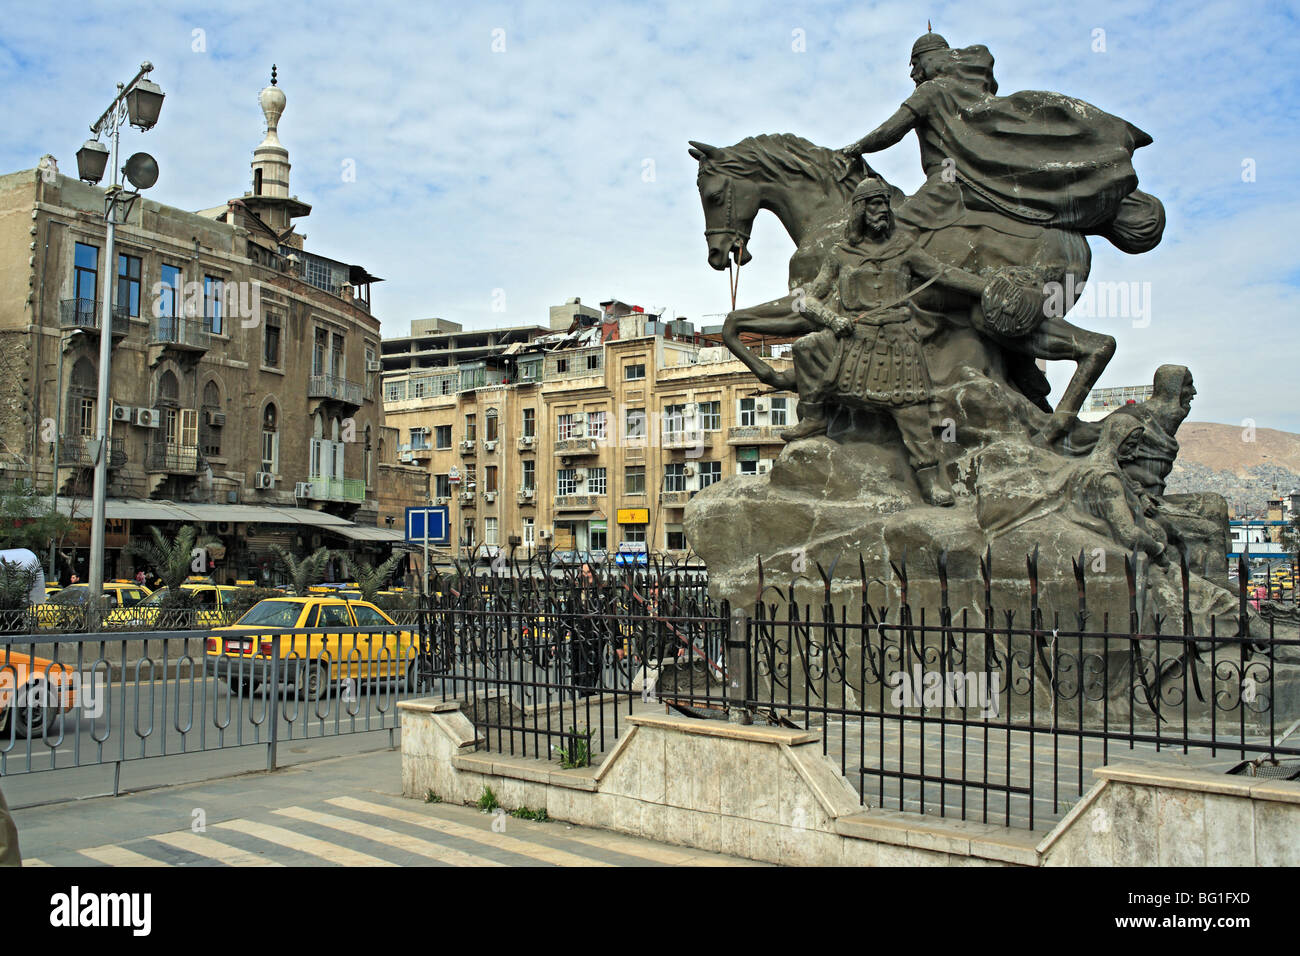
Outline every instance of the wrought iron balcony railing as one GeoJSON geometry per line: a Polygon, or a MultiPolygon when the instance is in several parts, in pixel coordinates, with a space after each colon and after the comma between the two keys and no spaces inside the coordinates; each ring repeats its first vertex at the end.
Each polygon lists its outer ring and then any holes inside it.
{"type": "MultiPolygon", "coordinates": [[[[74,298],[60,301],[60,326],[66,329],[99,330],[101,322],[101,301],[96,299],[74,298]]],[[[113,333],[116,337],[124,335],[128,332],[129,314],[127,308],[120,305],[112,306],[113,333]]]]}
{"type": "MultiPolygon", "coordinates": [[[[59,442],[59,464],[86,467],[93,467],[94,465],[87,443],[94,441],[93,437],[77,435],[61,435],[59,442]]],[[[108,468],[115,469],[123,467],[127,460],[124,438],[112,437],[108,439],[109,447],[108,468]]]]}
{"type": "Polygon", "coordinates": [[[188,351],[205,352],[210,348],[210,334],[202,321],[188,318],[164,316],[151,320],[149,344],[175,348],[188,351]]]}
{"type": "Polygon", "coordinates": [[[308,398],[332,400],[359,407],[364,402],[364,386],[332,375],[311,375],[308,384],[308,398]]]}
{"type": "Polygon", "coordinates": [[[200,459],[198,446],[166,442],[152,442],[147,445],[146,458],[146,470],[152,472],[163,472],[175,474],[193,474],[198,471],[200,459]]]}

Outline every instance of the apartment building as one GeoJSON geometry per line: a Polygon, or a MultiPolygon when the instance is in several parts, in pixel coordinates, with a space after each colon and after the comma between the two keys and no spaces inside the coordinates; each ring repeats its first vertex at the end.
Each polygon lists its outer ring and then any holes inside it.
{"type": "MultiPolygon", "coordinates": [[[[399,458],[428,469],[431,502],[446,505],[463,555],[474,550],[486,558],[509,549],[513,537],[524,555],[545,547],[558,552],[612,552],[629,561],[646,552],[685,558],[690,550],[682,525],[685,505],[696,492],[725,477],[765,473],[783,445],[778,433],[795,422],[795,395],[769,392],[723,347],[709,343],[686,322],[667,323],[616,301],[602,303],[601,319],[586,314],[572,319],[571,328],[503,348],[454,370],[385,372],[385,417],[400,432],[399,458]]],[[[399,509],[403,503],[380,500],[381,515],[399,509]]],[[[777,368],[788,367],[788,355],[768,359],[777,368]]]]}
{"type": "MultiPolygon", "coordinates": [[[[377,445],[383,425],[379,321],[370,311],[370,286],[379,279],[360,266],[309,251],[294,224],[312,210],[289,191],[289,158],[276,133],[286,98],[274,81],[259,94],[267,131],[251,162],[252,190],[215,208],[190,213],[140,196],[116,229],[115,262],[105,262],[105,191],[60,174],[48,158],[39,168],[0,177],[0,361],[0,478],[21,480],[43,493],[57,492],[63,511],[84,518],[92,491],[104,271],[114,276],[108,518],[114,529],[105,568],[109,577],[130,572],[125,544],[152,525],[196,521],[223,540],[230,576],[245,576],[268,557],[271,542],[293,547],[397,540],[393,533],[376,534],[377,445]]],[[[84,562],[88,528],[75,541],[74,569],[84,562]]]]}

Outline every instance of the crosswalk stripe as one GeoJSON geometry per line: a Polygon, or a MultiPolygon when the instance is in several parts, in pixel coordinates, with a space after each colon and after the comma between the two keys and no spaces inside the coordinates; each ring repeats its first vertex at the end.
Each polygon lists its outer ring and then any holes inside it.
{"type": "Polygon", "coordinates": [[[505,864],[484,857],[466,853],[433,842],[367,823],[297,807],[274,810],[275,813],[361,837],[455,866],[505,866],[505,864]]]}
{"type": "Polygon", "coordinates": [[[115,845],[106,845],[80,850],[81,854],[106,865],[120,867],[166,867],[172,865],[115,845]]]}
{"type": "Polygon", "coordinates": [[[191,853],[231,866],[264,867],[281,867],[285,865],[252,852],[246,851],[214,839],[187,831],[154,835],[152,839],[191,853]]]}
{"type": "Polygon", "coordinates": [[[282,828],[248,820],[238,819],[214,825],[230,829],[343,866],[396,866],[389,861],[304,835],[282,828]]]}
{"type": "Polygon", "coordinates": [[[486,829],[471,827],[406,810],[365,801],[350,797],[337,797],[325,801],[336,806],[398,820],[457,837],[488,845],[543,862],[561,866],[611,866],[612,864],[518,839],[486,829]]]}

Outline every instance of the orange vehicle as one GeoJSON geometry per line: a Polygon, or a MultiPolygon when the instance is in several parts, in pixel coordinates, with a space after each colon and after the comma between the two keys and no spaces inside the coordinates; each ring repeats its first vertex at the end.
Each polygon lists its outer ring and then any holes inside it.
{"type": "Polygon", "coordinates": [[[11,732],[8,725],[11,720],[14,725],[12,732],[16,737],[37,737],[42,735],[54,717],[75,707],[77,699],[73,669],[62,663],[16,651],[12,647],[0,646],[0,749],[11,732]]]}

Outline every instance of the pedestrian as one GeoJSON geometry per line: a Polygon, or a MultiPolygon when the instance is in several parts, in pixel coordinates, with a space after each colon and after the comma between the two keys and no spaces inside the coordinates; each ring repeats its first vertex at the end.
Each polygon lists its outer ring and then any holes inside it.
{"type": "Polygon", "coordinates": [[[144,570],[141,569],[136,572],[135,579],[136,584],[140,586],[144,586],[146,581],[146,576],[144,570]]]}

